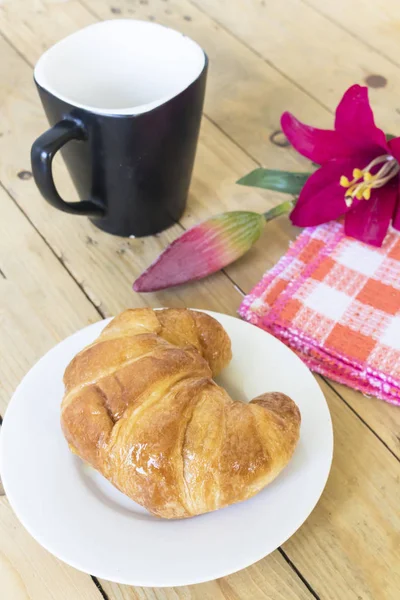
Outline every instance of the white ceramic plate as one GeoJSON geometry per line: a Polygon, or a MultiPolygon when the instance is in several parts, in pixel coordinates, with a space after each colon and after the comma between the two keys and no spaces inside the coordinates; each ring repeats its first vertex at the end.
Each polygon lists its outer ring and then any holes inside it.
{"type": "Polygon", "coordinates": [[[65,367],[77,352],[96,338],[108,321],[102,321],[85,328],[62,342],[44,356],[25,377],[13,396],[5,416],[0,439],[0,466],[6,494],[18,518],[34,538],[51,553],[80,570],[111,581],[140,586],[175,586],[199,583],[221,577],[246,567],[273,551],[290,537],[301,526],[316,504],[326,483],[332,459],[333,439],[330,415],[324,396],[311,373],[295,354],[274,337],[250,324],[226,315],[209,313],[221,323],[231,337],[233,348],[233,361],[218,380],[235,398],[247,401],[264,392],[277,390],[290,395],[299,406],[302,418],[300,441],[291,462],[275,481],[251,500],[196,518],[169,521],[156,518],[118,491],[107,481],[70,452],[60,429],[60,405],[63,394],[62,378],[65,367]]]}

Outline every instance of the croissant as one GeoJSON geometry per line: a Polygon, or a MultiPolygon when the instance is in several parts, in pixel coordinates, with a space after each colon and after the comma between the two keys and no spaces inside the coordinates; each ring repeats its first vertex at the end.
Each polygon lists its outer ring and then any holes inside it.
{"type": "Polygon", "coordinates": [[[113,485],[153,514],[165,518],[182,518],[202,514],[252,497],[274,479],[290,460],[299,437],[300,413],[295,403],[282,393],[265,393],[247,404],[230,398],[226,391],[212,380],[231,360],[231,344],[227,333],[215,319],[203,313],[186,309],[167,309],[154,311],[149,308],[127,310],[111,321],[95,342],[79,352],[67,367],[64,377],[65,391],[61,411],[62,429],[72,451],[104,475],[113,485]]]}

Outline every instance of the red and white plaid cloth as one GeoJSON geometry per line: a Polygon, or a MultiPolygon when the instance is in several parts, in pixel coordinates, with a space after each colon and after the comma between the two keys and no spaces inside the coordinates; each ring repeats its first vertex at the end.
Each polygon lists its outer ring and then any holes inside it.
{"type": "Polygon", "coordinates": [[[272,333],[293,349],[312,370],[363,392],[400,406],[400,234],[393,230],[389,232],[382,248],[375,248],[345,236],[342,223],[331,222],[324,225],[304,230],[275,267],[266,273],[260,282],[244,300],[239,310],[242,317],[272,333]]]}

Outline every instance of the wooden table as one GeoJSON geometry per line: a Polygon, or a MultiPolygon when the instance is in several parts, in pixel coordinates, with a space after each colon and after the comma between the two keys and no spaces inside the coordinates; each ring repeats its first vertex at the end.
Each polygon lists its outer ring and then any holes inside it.
{"type": "MultiPolygon", "coordinates": [[[[344,90],[354,82],[368,83],[377,121],[387,132],[400,134],[400,4],[394,0],[367,2],[360,0],[284,0],[0,0],[0,318],[0,412],[4,411],[15,386],[38,358],[52,346],[81,327],[132,306],[189,306],[235,314],[242,297],[283,254],[296,233],[286,218],[270,224],[253,250],[230,268],[203,281],[147,296],[132,293],[131,282],[182,230],[208,216],[229,209],[265,210],[282,200],[279,195],[236,186],[234,181],[258,165],[306,171],[308,164],[283,142],[278,123],[282,110],[289,109],[305,121],[329,128],[335,106],[344,90]],[[57,40],[97,20],[123,17],[153,20],[181,30],[199,42],[210,56],[210,68],[204,118],[188,208],[180,223],[157,237],[134,240],[111,237],[97,230],[84,218],[71,217],[50,208],[38,194],[30,170],[29,152],[32,141],[48,127],[32,81],[32,67],[43,51],[57,40]]],[[[182,588],[153,590],[113,584],[79,572],[52,557],[35,542],[17,521],[4,494],[0,499],[0,597],[6,600],[102,600],[248,600],[340,599],[349,600],[393,600],[400,595],[399,504],[400,409],[318,377],[329,404],[334,424],[335,450],[331,475],[319,504],[302,528],[281,548],[252,567],[218,581],[182,588]]],[[[74,193],[62,164],[58,165],[58,186],[66,197],[74,193]]]]}

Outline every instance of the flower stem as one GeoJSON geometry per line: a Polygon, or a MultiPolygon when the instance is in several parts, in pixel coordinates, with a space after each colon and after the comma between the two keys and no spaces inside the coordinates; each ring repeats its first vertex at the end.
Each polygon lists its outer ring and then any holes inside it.
{"type": "Polygon", "coordinates": [[[263,214],[264,217],[267,223],[268,222],[280,216],[287,214],[293,210],[296,200],[297,199],[291,199],[293,200],[288,200],[274,207],[263,214]]]}

